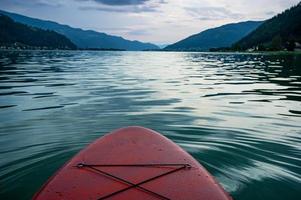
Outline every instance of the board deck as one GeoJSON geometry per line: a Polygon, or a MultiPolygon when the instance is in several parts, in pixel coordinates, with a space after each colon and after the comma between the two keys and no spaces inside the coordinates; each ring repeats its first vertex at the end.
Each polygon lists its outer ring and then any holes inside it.
{"type": "Polygon", "coordinates": [[[160,134],[154,131],[140,127],[128,127],[113,132],[102,137],[94,142],[84,149],[63,166],[56,174],[51,177],[33,198],[35,200],[55,200],[59,199],[86,200],[108,199],[113,200],[153,200],[157,199],[188,200],[229,200],[231,198],[206,170],[191,156],[176,144],[160,134]]]}

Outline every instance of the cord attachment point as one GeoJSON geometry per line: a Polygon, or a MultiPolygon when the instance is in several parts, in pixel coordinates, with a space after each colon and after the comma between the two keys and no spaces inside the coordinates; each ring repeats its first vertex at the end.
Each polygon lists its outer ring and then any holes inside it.
{"type": "Polygon", "coordinates": [[[193,167],[189,164],[185,164],[185,168],[189,170],[190,169],[193,167]]]}
{"type": "Polygon", "coordinates": [[[78,168],[82,168],[85,167],[85,164],[83,163],[79,163],[75,166],[78,168]]]}

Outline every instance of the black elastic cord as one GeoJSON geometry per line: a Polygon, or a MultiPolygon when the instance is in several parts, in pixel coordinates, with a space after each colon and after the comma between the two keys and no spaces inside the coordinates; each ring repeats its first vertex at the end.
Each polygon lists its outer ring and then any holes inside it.
{"type": "Polygon", "coordinates": [[[175,172],[183,169],[187,167],[184,166],[179,168],[178,168],[174,170],[162,174],[146,180],[133,185],[123,189],[110,194],[100,198],[97,200],[101,200],[106,199],[110,197],[118,194],[122,192],[124,192],[128,190],[136,187],[143,184],[154,180],[161,177],[175,172]]]}
{"type": "MultiPolygon", "coordinates": [[[[87,166],[87,167],[92,169],[100,173],[115,179],[117,179],[117,180],[132,186],[136,184],[130,182],[126,180],[111,174],[101,170],[95,168],[90,166],[87,166]]],[[[159,194],[149,190],[140,186],[135,186],[139,189],[143,191],[151,194],[158,197],[160,199],[166,200],[170,200],[170,199],[159,194]]]]}
{"type": "Polygon", "coordinates": [[[168,174],[174,173],[183,169],[189,169],[192,167],[188,164],[147,164],[127,165],[92,165],[80,163],[76,166],[79,168],[87,167],[93,170],[110,177],[127,184],[131,186],[128,187],[120,190],[100,198],[97,200],[101,200],[106,199],[113,196],[126,191],[133,188],[136,188],[153,195],[157,197],[158,198],[165,200],[170,200],[170,199],[159,194],[149,190],[141,186],[139,185],[141,185],[159,178],[163,176],[170,175],[168,174]],[[136,184],[130,182],[126,180],[106,172],[102,170],[100,170],[94,167],[169,167],[167,166],[174,167],[176,166],[180,168],[177,168],[172,170],[161,174],[143,181],[136,184]]]}
{"type": "Polygon", "coordinates": [[[184,167],[189,168],[192,167],[188,164],[174,164],[176,163],[168,164],[124,164],[126,165],[122,164],[113,164],[105,165],[89,164],[80,163],[76,166],[80,168],[83,167],[87,166],[94,167],[166,167],[171,166],[169,167],[182,166],[186,166],[184,167]]]}

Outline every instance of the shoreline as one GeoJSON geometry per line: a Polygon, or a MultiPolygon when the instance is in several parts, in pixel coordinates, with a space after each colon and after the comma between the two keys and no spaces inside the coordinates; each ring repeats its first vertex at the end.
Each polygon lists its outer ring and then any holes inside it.
{"type": "Polygon", "coordinates": [[[152,52],[177,53],[194,53],[213,54],[261,54],[265,54],[274,55],[272,54],[279,55],[301,55],[301,50],[297,51],[255,51],[251,52],[245,51],[218,51],[214,52],[208,51],[177,51],[157,50],[133,50],[113,49],[0,49],[0,51],[5,52],[13,51],[16,52],[39,51],[49,52],[52,51],[90,51],[109,52],[152,52]]]}

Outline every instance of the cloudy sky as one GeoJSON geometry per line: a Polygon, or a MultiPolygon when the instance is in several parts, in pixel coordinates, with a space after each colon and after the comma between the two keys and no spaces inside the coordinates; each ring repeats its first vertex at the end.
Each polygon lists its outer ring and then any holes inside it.
{"type": "Polygon", "coordinates": [[[121,36],[128,39],[137,40],[159,44],[165,44],[172,43],[200,31],[227,23],[251,20],[262,20],[267,19],[293,5],[297,4],[301,0],[0,0],[0,9],[17,13],[32,17],[50,20],[76,27],[98,31],[121,36]]]}

